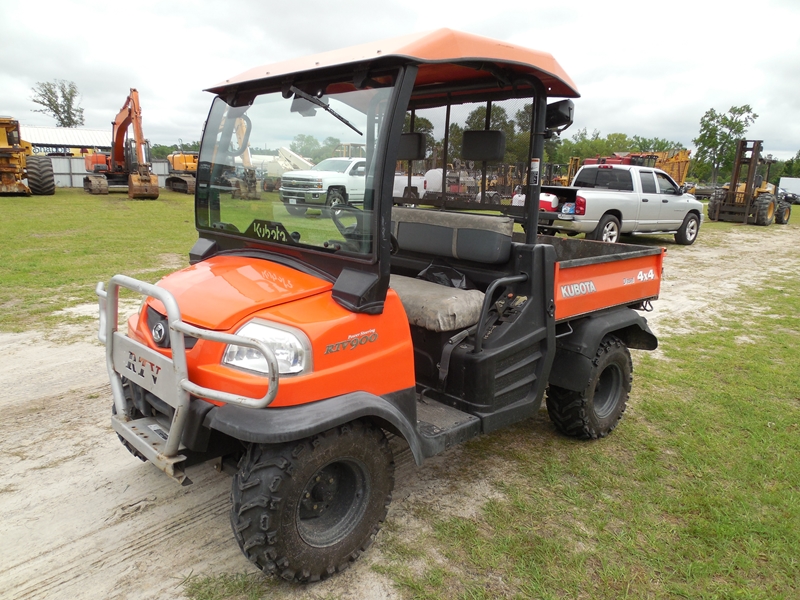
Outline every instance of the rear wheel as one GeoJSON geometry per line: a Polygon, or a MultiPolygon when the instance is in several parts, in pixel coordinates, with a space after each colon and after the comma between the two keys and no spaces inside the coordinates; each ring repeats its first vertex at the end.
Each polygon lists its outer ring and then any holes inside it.
{"type": "Polygon", "coordinates": [[[619,239],[620,235],[620,224],[617,218],[609,214],[607,214],[602,217],[594,231],[590,235],[590,239],[612,243],[616,243],[619,239]]]}
{"type": "Polygon", "coordinates": [[[780,224],[788,224],[790,219],[791,211],[791,205],[786,202],[781,202],[779,205],[775,215],[775,223],[780,224]]]}
{"type": "Polygon", "coordinates": [[[263,571],[291,581],[317,581],[344,569],[370,546],[387,513],[394,482],[394,462],[384,432],[367,421],[355,421],[299,441],[272,445],[250,444],[239,464],[239,471],[233,479],[231,521],[234,534],[245,556],[263,571]]]}
{"type": "Polygon", "coordinates": [[[26,168],[28,181],[28,185],[33,195],[53,195],[55,192],[55,182],[53,169],[51,159],[45,156],[26,156],[26,168]]]}
{"type": "Polygon", "coordinates": [[[713,198],[709,201],[707,206],[708,216],[710,220],[714,221],[718,220],[718,216],[716,213],[721,202],[722,201],[716,198],[713,198]]]}
{"type": "Polygon", "coordinates": [[[681,226],[675,235],[675,239],[678,244],[685,245],[690,245],[694,243],[699,232],[700,222],[699,218],[695,213],[687,214],[681,226]]]}
{"type": "Polygon", "coordinates": [[[548,386],[546,405],[551,420],[559,431],[565,435],[586,439],[595,439],[605,437],[615,428],[625,409],[632,382],[632,362],[628,349],[620,339],[612,335],[607,335],[602,340],[595,356],[588,385],[583,391],[569,390],[552,385],[548,386]]]}

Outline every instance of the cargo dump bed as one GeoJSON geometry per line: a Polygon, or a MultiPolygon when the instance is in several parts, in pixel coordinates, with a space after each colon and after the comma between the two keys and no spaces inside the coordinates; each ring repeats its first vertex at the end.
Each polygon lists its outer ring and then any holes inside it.
{"type": "Polygon", "coordinates": [[[663,258],[666,250],[660,247],[620,244],[611,244],[580,239],[540,236],[539,242],[553,245],[557,255],[554,277],[556,321],[562,321],[603,309],[618,306],[640,307],[644,303],[658,298],[661,280],[663,258]]]}

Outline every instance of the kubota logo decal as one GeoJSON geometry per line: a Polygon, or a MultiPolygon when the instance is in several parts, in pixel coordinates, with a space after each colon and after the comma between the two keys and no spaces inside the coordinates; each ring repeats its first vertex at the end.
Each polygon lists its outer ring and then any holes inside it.
{"type": "Polygon", "coordinates": [[[375,342],[378,338],[377,332],[373,329],[367,331],[363,331],[358,334],[353,334],[349,335],[347,340],[326,346],[325,354],[337,352],[350,349],[353,350],[368,343],[375,342]]]}
{"type": "Polygon", "coordinates": [[[593,293],[597,291],[596,287],[592,281],[588,281],[568,285],[564,285],[560,287],[562,297],[568,298],[593,293]]]}
{"type": "Polygon", "coordinates": [[[141,378],[146,379],[145,374],[149,374],[152,378],[154,384],[156,384],[161,367],[155,364],[143,357],[139,357],[133,352],[129,351],[129,356],[125,369],[132,372],[141,378]]]}

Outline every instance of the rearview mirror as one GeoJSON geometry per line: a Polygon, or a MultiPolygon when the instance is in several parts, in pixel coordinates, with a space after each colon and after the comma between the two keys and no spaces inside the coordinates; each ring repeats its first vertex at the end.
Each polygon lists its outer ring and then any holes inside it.
{"type": "Polygon", "coordinates": [[[548,131],[552,131],[559,133],[565,130],[573,123],[574,111],[574,103],[570,99],[566,99],[547,105],[546,111],[545,126],[548,131]]]}

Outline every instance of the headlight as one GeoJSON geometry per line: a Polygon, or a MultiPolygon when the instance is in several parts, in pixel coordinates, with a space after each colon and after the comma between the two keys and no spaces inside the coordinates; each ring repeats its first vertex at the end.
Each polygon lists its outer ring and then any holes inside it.
{"type": "MultiPolygon", "coordinates": [[[[264,343],[272,349],[278,362],[280,375],[298,374],[311,369],[311,346],[309,340],[301,331],[274,324],[267,324],[263,321],[251,321],[238,331],[237,335],[255,339],[264,343]]],[[[228,345],[223,356],[222,363],[239,368],[266,374],[268,373],[267,361],[261,352],[252,348],[235,345],[228,345]]]]}
{"type": "Polygon", "coordinates": [[[316,188],[321,189],[322,187],[322,183],[323,183],[322,179],[317,179],[315,180],[314,181],[314,185],[316,188]]]}

